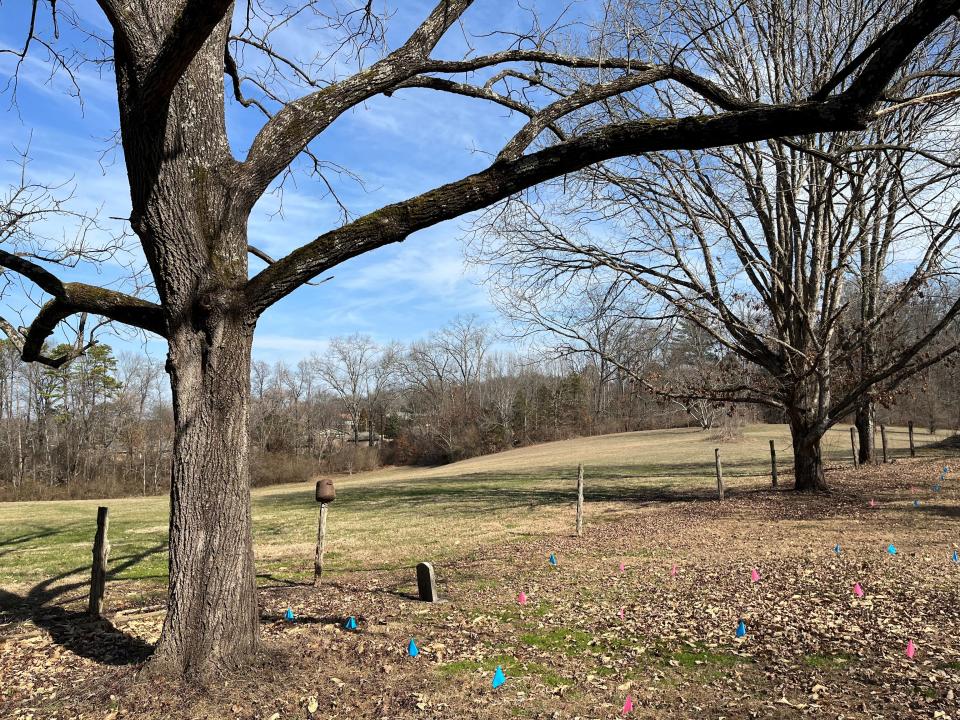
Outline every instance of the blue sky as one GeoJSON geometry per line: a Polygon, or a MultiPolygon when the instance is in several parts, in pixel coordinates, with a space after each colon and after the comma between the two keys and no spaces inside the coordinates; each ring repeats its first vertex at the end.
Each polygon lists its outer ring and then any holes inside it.
{"type": "MultiPolygon", "coordinates": [[[[253,349],[257,358],[292,361],[322,349],[328,337],[362,331],[381,340],[412,340],[428,334],[459,314],[475,314],[494,323],[497,319],[476,271],[464,266],[461,240],[467,223],[462,219],[421,231],[401,244],[383,248],[339,266],[332,273],[334,279],[318,287],[304,287],[266,312],[260,322],[253,349]]],[[[338,120],[313,147],[319,156],[346,166],[365,180],[365,190],[347,181],[340,189],[351,211],[358,215],[484,168],[498,148],[522,123],[489,103],[413,89],[371,100],[338,120]]],[[[30,147],[30,176],[37,181],[76,184],[73,208],[87,210],[99,209],[100,218],[128,216],[129,196],[120,149],[112,141],[118,125],[114,82],[108,67],[101,76],[93,64],[82,67],[80,81],[83,104],[70,95],[65,76],[51,77],[39,48],[22,67],[17,106],[11,106],[9,90],[0,104],[5,132],[0,137],[0,187],[15,180],[14,147],[30,147]]],[[[284,188],[281,217],[279,197],[268,195],[257,205],[249,225],[249,241],[277,258],[340,223],[333,199],[324,197],[319,181],[302,175],[284,188]]],[[[513,0],[479,0],[464,18],[466,33],[526,27],[525,16],[513,0]]],[[[229,103],[228,123],[235,151],[240,158],[262,121],[257,111],[229,103]]],[[[393,48],[428,11],[433,2],[390,2],[395,13],[388,24],[393,48]]],[[[27,3],[0,4],[0,44],[9,47],[21,45],[27,3]]],[[[58,271],[63,279],[115,284],[123,271],[116,263],[98,269],[83,267],[58,271]]],[[[461,58],[465,47],[463,31],[455,26],[433,56],[461,58]]],[[[26,305],[22,319],[29,321],[32,312],[20,294],[10,291],[0,302],[3,314],[12,318],[26,305]]],[[[77,0],[74,5],[90,23],[105,23],[93,0],[77,0]]],[[[292,47],[312,42],[314,35],[300,27],[284,41],[292,47]]],[[[480,51],[501,47],[503,39],[474,37],[470,42],[480,51]]],[[[103,338],[119,349],[139,348],[143,344],[135,339],[103,338]]],[[[162,357],[164,343],[155,337],[147,344],[151,355],[162,357]]],[[[10,56],[0,56],[0,73],[8,77],[13,65],[10,56]]],[[[252,273],[262,268],[262,262],[251,257],[252,273]]],[[[557,5],[541,1],[548,15],[557,5]]],[[[70,226],[47,231],[69,233],[70,226]]]]}

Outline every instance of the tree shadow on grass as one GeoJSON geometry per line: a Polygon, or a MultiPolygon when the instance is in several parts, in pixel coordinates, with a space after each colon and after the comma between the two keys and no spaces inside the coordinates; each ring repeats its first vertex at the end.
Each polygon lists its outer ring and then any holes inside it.
{"type": "Polygon", "coordinates": [[[258,585],[257,590],[266,590],[290,587],[314,587],[313,581],[300,581],[287,578],[279,577],[271,573],[257,573],[256,578],[266,580],[275,584],[267,585],[258,585]]]}
{"type": "MultiPolygon", "coordinates": [[[[151,645],[117,628],[106,618],[93,618],[84,611],[69,609],[64,605],[77,600],[85,600],[90,581],[82,580],[64,583],[65,578],[87,572],[89,568],[79,567],[40,582],[23,595],[0,589],[0,624],[29,621],[48,632],[53,642],[80,656],[108,665],[124,665],[141,663],[149,657],[153,650],[151,645]],[[73,593],[79,593],[74,597],[67,597],[73,593]]],[[[166,551],[166,543],[162,543],[138,553],[114,558],[107,575],[108,580],[150,556],[166,551]]]]}
{"type": "Polygon", "coordinates": [[[38,530],[10,538],[4,538],[2,541],[2,549],[0,549],[0,558],[19,550],[16,546],[36,540],[49,537],[57,534],[63,530],[48,528],[43,528],[38,530]]]}
{"type": "MultiPolygon", "coordinates": [[[[406,507],[420,515],[433,511],[448,515],[454,505],[459,516],[485,515],[491,511],[519,509],[535,510],[546,507],[566,505],[575,501],[575,486],[572,482],[569,488],[543,487],[544,479],[537,476],[494,473],[477,473],[453,478],[437,478],[375,486],[349,487],[338,498],[338,509],[354,511],[375,511],[381,508],[397,509],[406,507]]],[[[702,483],[656,483],[660,478],[677,476],[659,474],[655,476],[605,476],[587,480],[585,498],[586,502],[631,502],[636,504],[697,502],[716,499],[716,478],[704,478],[702,483]]],[[[314,504],[312,494],[306,492],[301,496],[293,493],[271,497],[269,503],[273,510],[304,508],[314,504]]],[[[749,495],[771,491],[766,487],[749,488],[727,487],[727,496],[749,495]]],[[[738,477],[727,474],[728,481],[738,477]]]]}

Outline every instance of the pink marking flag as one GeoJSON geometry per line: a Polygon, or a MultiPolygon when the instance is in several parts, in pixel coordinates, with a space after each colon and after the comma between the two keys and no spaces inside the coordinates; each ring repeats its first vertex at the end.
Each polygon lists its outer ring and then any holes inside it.
{"type": "Polygon", "coordinates": [[[625,716],[632,712],[633,708],[633,702],[631,696],[628,695],[625,701],[623,706],[622,713],[625,716]]]}
{"type": "Polygon", "coordinates": [[[876,505],[875,501],[872,497],[869,503],[869,507],[874,508],[876,505]]]}
{"type": "Polygon", "coordinates": [[[906,651],[907,657],[911,659],[915,656],[916,648],[911,638],[906,647],[906,651]]]}
{"type": "Polygon", "coordinates": [[[621,607],[618,613],[618,616],[622,621],[625,617],[625,611],[623,607],[621,607]]]}
{"type": "Polygon", "coordinates": [[[859,598],[862,598],[864,595],[864,591],[858,581],[854,586],[853,589],[854,594],[859,598]]]}
{"type": "Polygon", "coordinates": [[[623,562],[620,562],[619,565],[619,572],[621,573],[625,572],[625,566],[623,562]]]}
{"type": "Polygon", "coordinates": [[[674,564],[672,567],[670,572],[671,576],[675,577],[677,574],[677,566],[674,564]]]}
{"type": "Polygon", "coordinates": [[[521,591],[518,596],[517,601],[520,605],[524,605],[527,604],[527,597],[525,593],[526,592],[521,591]]]}
{"type": "Polygon", "coordinates": [[[758,582],[760,579],[760,575],[756,569],[757,568],[753,568],[751,571],[751,582],[754,583],[758,582]]]}

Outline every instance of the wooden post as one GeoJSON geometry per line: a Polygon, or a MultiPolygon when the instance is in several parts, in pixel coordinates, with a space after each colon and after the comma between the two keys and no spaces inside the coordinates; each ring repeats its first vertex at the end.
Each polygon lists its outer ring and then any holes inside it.
{"type": "Polygon", "coordinates": [[[88,609],[88,613],[93,616],[98,617],[102,615],[104,603],[105,584],[110,546],[107,535],[108,529],[108,507],[100,506],[97,513],[97,528],[94,541],[90,591],[88,609]]]}
{"type": "Polygon", "coordinates": [[[914,424],[913,420],[908,420],[908,433],[909,441],[910,457],[913,458],[916,456],[915,450],[914,437],[914,424]]]}
{"type": "Polygon", "coordinates": [[[576,520],[576,533],[578,537],[582,537],[583,525],[584,482],[584,473],[582,464],[579,464],[577,478],[577,497],[576,520]]]}
{"type": "Polygon", "coordinates": [[[315,587],[320,584],[323,570],[324,558],[324,550],[328,503],[321,503],[320,508],[318,530],[317,543],[315,552],[314,569],[315,573],[314,580],[315,587]]]}
{"type": "Polygon", "coordinates": [[[881,425],[881,436],[882,444],[883,462],[885,465],[888,461],[888,445],[886,429],[885,425],[881,425]]]}
{"type": "Polygon", "coordinates": [[[855,427],[851,426],[850,429],[850,435],[852,451],[853,463],[854,469],[859,469],[859,462],[856,443],[856,434],[855,427]]]}
{"type": "Polygon", "coordinates": [[[776,456],[775,443],[774,439],[770,439],[769,444],[770,448],[771,464],[772,487],[776,489],[778,485],[778,480],[776,456]]]}
{"type": "Polygon", "coordinates": [[[720,453],[720,448],[715,448],[715,459],[717,483],[718,497],[721,502],[724,498],[724,485],[720,453]]]}

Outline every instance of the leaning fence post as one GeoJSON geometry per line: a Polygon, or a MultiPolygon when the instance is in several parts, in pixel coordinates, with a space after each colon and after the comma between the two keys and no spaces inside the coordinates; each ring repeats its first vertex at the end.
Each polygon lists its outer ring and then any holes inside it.
{"type": "Polygon", "coordinates": [[[720,448],[715,448],[715,459],[717,483],[718,497],[721,502],[724,498],[724,485],[720,453],[720,448]]]}
{"type": "Polygon", "coordinates": [[[888,461],[888,443],[886,429],[885,425],[881,425],[881,436],[882,444],[883,462],[885,465],[888,461]]]}
{"type": "Polygon", "coordinates": [[[577,477],[577,496],[576,519],[576,533],[578,537],[582,536],[583,526],[584,483],[584,476],[583,465],[579,463],[577,477]]]}
{"type": "Polygon", "coordinates": [[[100,506],[97,513],[97,528],[94,541],[90,591],[88,609],[89,614],[96,617],[101,616],[104,604],[105,584],[110,546],[107,535],[108,529],[108,507],[100,506]]]}
{"type": "Polygon", "coordinates": [[[769,440],[771,463],[771,468],[772,486],[775,490],[778,485],[777,465],[776,458],[775,442],[773,438],[769,440]]]}
{"type": "Polygon", "coordinates": [[[910,457],[912,458],[916,456],[915,450],[914,437],[914,424],[913,420],[908,420],[908,433],[909,441],[910,457]]]}
{"type": "Polygon", "coordinates": [[[850,436],[852,451],[853,463],[854,469],[859,469],[859,462],[856,444],[856,434],[855,429],[852,425],[850,428],[850,436]]]}

